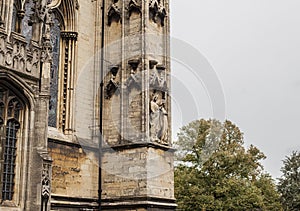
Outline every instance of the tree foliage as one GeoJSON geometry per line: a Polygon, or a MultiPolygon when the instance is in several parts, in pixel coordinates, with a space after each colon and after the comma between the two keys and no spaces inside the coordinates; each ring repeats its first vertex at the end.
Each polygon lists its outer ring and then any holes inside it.
{"type": "Polygon", "coordinates": [[[180,130],[176,144],[178,148],[177,157],[177,165],[175,171],[175,190],[178,206],[178,210],[280,210],[279,196],[276,191],[274,183],[270,176],[263,173],[263,167],[260,161],[265,158],[264,154],[255,147],[251,145],[247,150],[243,146],[243,135],[239,128],[229,121],[225,121],[223,124],[216,120],[209,120],[207,121],[202,119],[192,122],[180,130]]]}
{"type": "Polygon", "coordinates": [[[279,180],[278,189],[281,194],[281,201],[285,210],[288,211],[299,211],[300,209],[300,152],[293,152],[290,157],[286,157],[286,158],[283,162],[283,167],[281,168],[281,172],[283,173],[280,179],[279,180]]]}

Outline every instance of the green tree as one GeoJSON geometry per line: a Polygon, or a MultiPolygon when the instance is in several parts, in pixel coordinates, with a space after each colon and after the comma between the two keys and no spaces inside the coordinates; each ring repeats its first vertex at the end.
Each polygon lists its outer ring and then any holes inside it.
{"type": "Polygon", "coordinates": [[[290,157],[286,157],[286,158],[283,162],[283,166],[281,169],[282,175],[280,179],[279,177],[278,189],[281,194],[281,201],[285,210],[288,211],[299,211],[300,209],[300,152],[293,152],[290,157]]]}
{"type": "Polygon", "coordinates": [[[262,173],[263,167],[259,161],[265,158],[264,154],[255,147],[251,145],[247,150],[243,146],[243,135],[239,128],[229,121],[225,121],[223,124],[216,120],[209,120],[207,121],[202,119],[192,122],[180,130],[177,143],[178,151],[176,155],[177,160],[175,172],[175,193],[178,205],[178,210],[280,210],[279,196],[276,191],[275,186],[271,177],[262,173]]]}

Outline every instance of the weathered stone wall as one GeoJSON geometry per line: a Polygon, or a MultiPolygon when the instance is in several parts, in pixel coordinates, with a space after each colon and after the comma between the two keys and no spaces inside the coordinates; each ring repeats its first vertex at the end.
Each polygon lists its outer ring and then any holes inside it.
{"type": "Polygon", "coordinates": [[[94,152],[86,150],[77,145],[73,145],[71,144],[67,145],[64,143],[56,143],[50,140],[49,145],[49,153],[53,159],[52,168],[52,195],[67,196],[74,198],[97,198],[98,184],[98,173],[97,154],[94,152]]]}
{"type": "Polygon", "coordinates": [[[145,145],[143,146],[136,146],[132,148],[124,147],[124,149],[120,148],[114,150],[112,149],[104,152],[102,168],[103,170],[103,207],[109,206],[108,207],[118,206],[119,207],[131,205],[136,207],[143,206],[147,207],[151,204],[155,207],[160,200],[161,204],[160,208],[172,207],[174,201],[173,154],[173,150],[159,149],[150,145],[145,145]]]}
{"type": "Polygon", "coordinates": [[[97,99],[97,95],[99,90],[100,77],[99,75],[100,71],[95,65],[95,63],[99,63],[98,59],[99,53],[99,49],[95,46],[96,42],[95,37],[96,30],[95,26],[96,22],[96,8],[100,5],[95,1],[80,1],[80,6],[78,10],[77,21],[79,22],[76,24],[78,35],[77,46],[77,50],[75,58],[76,60],[76,66],[74,70],[76,76],[75,79],[75,101],[73,102],[74,110],[75,133],[78,138],[87,139],[92,139],[97,129],[97,126],[95,122],[96,114],[96,109],[95,107],[97,99]]]}

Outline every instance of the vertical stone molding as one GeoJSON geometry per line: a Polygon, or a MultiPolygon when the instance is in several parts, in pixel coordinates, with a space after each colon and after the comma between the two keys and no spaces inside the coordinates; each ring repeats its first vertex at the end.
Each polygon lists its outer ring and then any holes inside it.
{"type": "Polygon", "coordinates": [[[76,55],[76,45],[78,34],[77,32],[62,31],[61,34],[61,41],[62,45],[61,52],[61,59],[60,63],[61,67],[60,79],[59,84],[59,91],[60,95],[58,100],[59,104],[58,111],[59,109],[59,128],[67,135],[71,135],[74,131],[73,113],[74,91],[74,82],[76,75],[75,67],[76,55]]]}

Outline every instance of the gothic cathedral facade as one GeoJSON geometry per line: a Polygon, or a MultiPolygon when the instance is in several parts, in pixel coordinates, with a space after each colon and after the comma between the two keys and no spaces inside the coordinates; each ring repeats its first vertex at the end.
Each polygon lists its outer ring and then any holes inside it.
{"type": "Polygon", "coordinates": [[[173,163],[174,152],[171,141],[170,44],[169,0],[1,0],[0,5],[0,210],[10,211],[87,210],[133,210],[138,211],[175,210],[173,163]]]}

